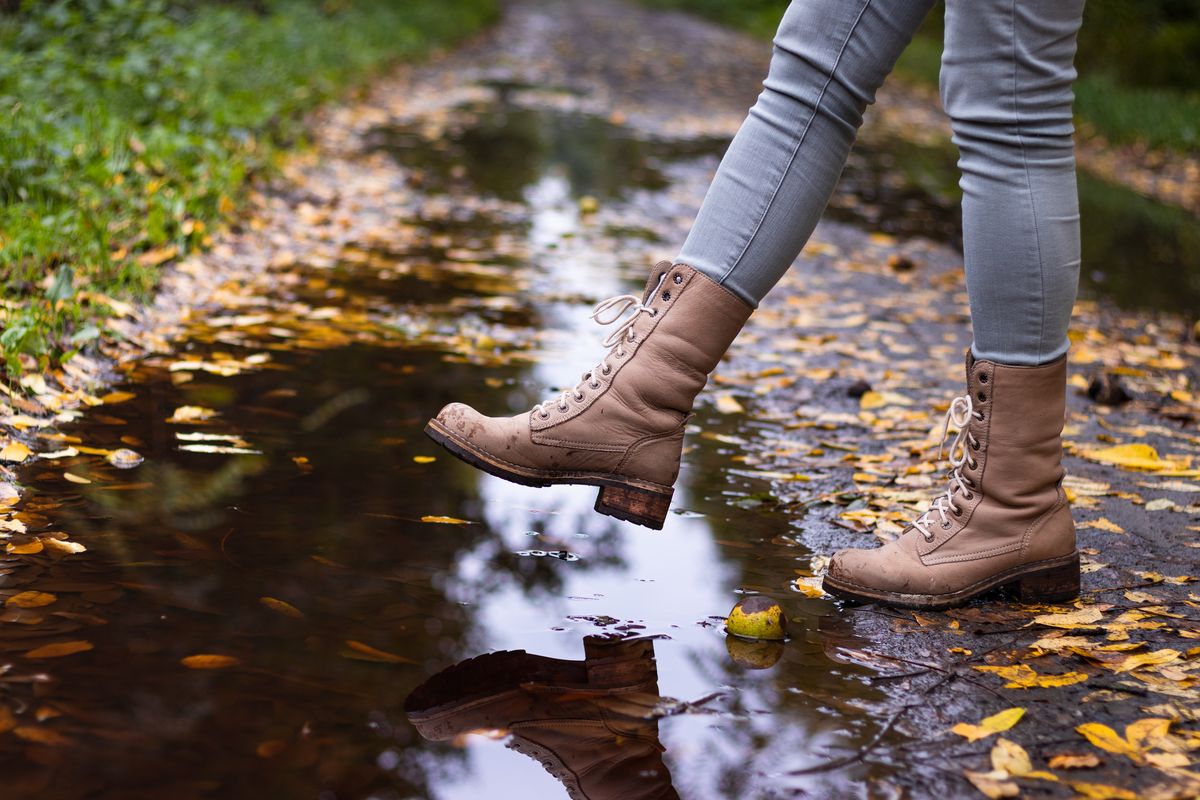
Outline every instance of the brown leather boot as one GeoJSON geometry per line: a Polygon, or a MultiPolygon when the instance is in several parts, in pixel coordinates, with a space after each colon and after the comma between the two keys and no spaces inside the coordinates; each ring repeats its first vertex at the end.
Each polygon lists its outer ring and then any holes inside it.
{"type": "Polygon", "coordinates": [[[660,262],[651,274],[643,296],[623,295],[599,303],[591,317],[606,325],[633,311],[605,341],[610,352],[575,387],[521,415],[505,418],[486,417],[463,403],[451,403],[426,425],[425,433],[459,458],[500,478],[527,485],[580,484],[600,486],[596,511],[656,529],[663,527],[679,469],[684,429],[698,392],[752,312],[751,307],[708,277],[685,265],[660,262]]]}
{"type": "Polygon", "coordinates": [[[446,741],[476,730],[508,735],[507,747],[535,759],[578,800],[679,800],[663,760],[655,706],[660,702],[652,638],[620,640],[586,636],[584,662],[543,657],[516,650],[490,653],[459,663],[430,678],[405,701],[406,715],[425,739],[446,741]]]}
{"type": "Polygon", "coordinates": [[[1038,367],[1007,366],[975,359],[967,352],[968,394],[954,399],[947,416],[947,430],[952,423],[959,430],[950,449],[949,488],[895,540],[873,550],[844,550],[834,555],[823,583],[826,592],[851,600],[911,608],[938,609],[960,605],[992,588],[1014,584],[1024,602],[1058,602],[1078,596],[1080,575],[1074,525],[1061,482],[1063,477],[1061,433],[1064,425],[1066,358],[1038,367]]]}

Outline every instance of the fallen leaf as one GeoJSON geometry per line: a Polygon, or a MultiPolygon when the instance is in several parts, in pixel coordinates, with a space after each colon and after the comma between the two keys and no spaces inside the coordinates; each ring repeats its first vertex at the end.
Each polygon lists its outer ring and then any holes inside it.
{"type": "Polygon", "coordinates": [[[64,472],[63,477],[69,482],[80,484],[90,484],[92,481],[84,477],[76,475],[70,472],[64,472]]]}
{"type": "Polygon", "coordinates": [[[36,591],[24,591],[10,597],[5,601],[5,605],[24,609],[43,607],[56,602],[57,598],[54,594],[36,591]]]}
{"type": "Polygon", "coordinates": [[[175,424],[201,422],[206,421],[218,415],[218,411],[198,406],[183,406],[176,409],[172,415],[166,422],[175,424]]]}
{"type": "Polygon", "coordinates": [[[221,669],[237,666],[241,663],[239,659],[233,656],[217,654],[198,654],[182,658],[180,663],[190,669],[202,670],[221,669]]]}
{"type": "Polygon", "coordinates": [[[1007,780],[1007,774],[1000,772],[983,773],[967,770],[963,772],[967,778],[979,791],[992,800],[1009,797],[1017,797],[1020,792],[1018,785],[1007,780]]]}
{"type": "Polygon", "coordinates": [[[15,463],[19,463],[23,462],[33,454],[32,450],[21,442],[15,441],[9,441],[0,451],[0,461],[6,461],[15,463]]]}
{"type": "Polygon", "coordinates": [[[1076,684],[1088,680],[1088,675],[1077,672],[1069,672],[1059,675],[1040,675],[1030,667],[1024,664],[1019,664],[1008,666],[973,666],[976,670],[995,673],[1009,681],[1004,688],[1051,688],[1076,684]]]}
{"type": "Polygon", "coordinates": [[[56,658],[92,650],[94,646],[90,642],[80,640],[48,644],[30,651],[25,654],[27,658],[56,658]]]}
{"type": "Polygon", "coordinates": [[[1078,769],[1093,768],[1099,766],[1101,761],[1095,754],[1089,753],[1087,754],[1062,754],[1051,757],[1048,762],[1048,766],[1052,769],[1078,769]]]}
{"type": "Polygon", "coordinates": [[[104,395],[100,398],[103,403],[109,405],[121,403],[125,402],[138,396],[132,392],[120,391],[114,391],[104,395]]]}
{"type": "Polygon", "coordinates": [[[346,644],[352,652],[342,654],[350,658],[401,664],[415,664],[416,662],[405,657],[378,649],[359,641],[347,640],[346,644]]]}
{"type": "Polygon", "coordinates": [[[45,548],[67,555],[86,552],[87,548],[80,543],[48,537],[42,541],[45,548]]]}
{"type": "Polygon", "coordinates": [[[1087,528],[1122,534],[1127,532],[1122,527],[1104,517],[1094,520],[1082,522],[1078,527],[1087,528]]]}
{"type": "Polygon", "coordinates": [[[421,521],[428,523],[448,524],[459,525],[472,524],[470,521],[448,516],[430,515],[421,516],[421,521]]]}
{"type": "Polygon", "coordinates": [[[737,399],[731,395],[727,394],[722,394],[717,396],[716,401],[716,408],[720,413],[727,414],[744,413],[745,409],[737,399]]]}
{"type": "Polygon", "coordinates": [[[1129,655],[1113,670],[1117,673],[1129,672],[1143,667],[1163,665],[1180,659],[1180,651],[1170,648],[1165,648],[1153,652],[1129,655]]]}
{"type": "Polygon", "coordinates": [[[1033,771],[1032,763],[1028,754],[1021,746],[1007,739],[1000,738],[993,747],[990,754],[991,763],[994,771],[1002,772],[1017,777],[1023,776],[1033,771]]]}
{"type": "Polygon", "coordinates": [[[1070,784],[1071,788],[1081,796],[1090,800],[1140,800],[1135,792],[1117,787],[1099,784],[1075,782],[1070,784]]]}
{"type": "Polygon", "coordinates": [[[1034,623],[1046,626],[1068,629],[1083,627],[1095,627],[1092,623],[1099,621],[1103,615],[1101,609],[1091,607],[1068,613],[1039,615],[1034,618],[1034,623]]]}
{"type": "Polygon", "coordinates": [[[1083,450],[1082,455],[1091,460],[1133,470],[1157,471],[1185,469],[1189,464],[1184,460],[1166,460],[1161,458],[1155,448],[1143,443],[1132,443],[1094,450],[1083,450]]]}
{"type": "Polygon", "coordinates": [[[983,719],[978,725],[967,723],[959,723],[952,728],[952,732],[964,737],[973,742],[1012,728],[1021,718],[1025,712],[1025,708],[1013,707],[983,719]]]}
{"type": "Polygon", "coordinates": [[[11,554],[24,555],[30,555],[42,552],[44,548],[42,541],[34,538],[33,540],[19,544],[9,543],[6,547],[6,551],[11,554]]]}
{"type": "Polygon", "coordinates": [[[421,455],[412,457],[414,462],[420,464],[426,464],[434,462],[437,460],[435,456],[426,456],[421,455]]]}
{"type": "Polygon", "coordinates": [[[1141,753],[1139,749],[1133,746],[1111,728],[1101,723],[1086,723],[1076,727],[1077,732],[1081,734],[1093,745],[1108,752],[1126,756],[1138,762],[1141,758],[1141,753]]]}
{"type": "Polygon", "coordinates": [[[260,603],[269,609],[290,617],[298,619],[303,619],[305,615],[296,607],[284,601],[274,598],[265,596],[259,598],[260,603]]]}

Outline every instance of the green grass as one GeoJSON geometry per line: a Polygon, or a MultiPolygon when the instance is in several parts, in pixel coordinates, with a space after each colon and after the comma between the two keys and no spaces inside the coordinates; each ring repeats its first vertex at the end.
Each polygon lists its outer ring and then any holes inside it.
{"type": "Polygon", "coordinates": [[[0,147],[0,352],[9,372],[49,366],[101,335],[107,307],[99,296],[143,297],[156,282],[156,256],[202,249],[237,206],[250,176],[270,170],[281,151],[303,140],[303,112],[343,92],[393,60],[411,58],[479,28],[496,17],[496,0],[272,0],[243,5],[175,0],[28,0],[20,11],[0,17],[0,103],[6,123],[0,147]]]}

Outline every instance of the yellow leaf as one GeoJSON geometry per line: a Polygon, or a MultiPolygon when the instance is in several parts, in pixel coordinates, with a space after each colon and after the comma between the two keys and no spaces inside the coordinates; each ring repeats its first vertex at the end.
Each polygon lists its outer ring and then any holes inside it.
{"type": "Polygon", "coordinates": [[[1004,688],[1051,688],[1079,683],[1088,680],[1086,673],[1070,672],[1059,675],[1039,675],[1035,670],[1024,664],[1007,666],[974,666],[976,670],[995,673],[1008,680],[1004,688]]]}
{"type": "Polygon", "coordinates": [[[1117,787],[1099,784],[1076,782],[1070,784],[1072,789],[1087,800],[1138,800],[1138,796],[1135,792],[1117,787]]]}
{"type": "Polygon", "coordinates": [[[1025,776],[1034,770],[1028,753],[1020,745],[1001,737],[993,747],[990,755],[993,770],[1017,777],[1025,776]]]}
{"type": "Polygon", "coordinates": [[[825,597],[825,593],[820,586],[820,579],[812,577],[801,577],[793,580],[792,585],[794,591],[810,598],[820,598],[825,597]]]}
{"type": "Polygon", "coordinates": [[[347,657],[401,664],[416,664],[413,660],[389,652],[383,651],[361,642],[353,640],[347,640],[346,645],[351,649],[352,653],[342,653],[347,657]]]}
{"type": "Polygon", "coordinates": [[[952,732],[965,737],[972,742],[1012,728],[1021,718],[1025,712],[1025,708],[1013,707],[983,719],[978,726],[967,723],[960,723],[951,728],[952,732]]]}
{"type": "Polygon", "coordinates": [[[190,669],[203,670],[229,668],[240,664],[240,660],[232,656],[217,654],[197,654],[181,659],[180,663],[190,669]]]}
{"type": "Polygon", "coordinates": [[[100,398],[103,403],[111,405],[125,402],[136,397],[135,393],[124,391],[114,391],[104,395],[100,398]]]}
{"type": "Polygon", "coordinates": [[[1100,765],[1100,760],[1095,754],[1089,753],[1084,755],[1065,754],[1053,756],[1049,759],[1048,766],[1052,769],[1073,769],[1092,768],[1100,765]]]}
{"type": "Polygon", "coordinates": [[[169,423],[190,423],[206,421],[219,414],[214,410],[198,406],[183,406],[176,409],[172,416],[166,420],[169,423]]]}
{"type": "Polygon", "coordinates": [[[70,472],[64,472],[64,477],[67,481],[78,484],[90,484],[91,480],[81,476],[76,475],[70,472]]]}
{"type": "Polygon", "coordinates": [[[1125,730],[1125,738],[1132,747],[1143,750],[1158,746],[1167,738],[1172,721],[1165,718],[1147,718],[1128,724],[1125,730]]]}
{"type": "Polygon", "coordinates": [[[435,462],[437,459],[433,456],[414,456],[413,459],[414,462],[420,464],[425,464],[435,462]]]}
{"type": "Polygon", "coordinates": [[[1082,455],[1091,460],[1133,470],[1157,471],[1164,470],[1180,470],[1189,466],[1185,460],[1166,460],[1161,458],[1155,448],[1143,443],[1132,443],[1094,450],[1083,450],[1082,455]]]}
{"type": "Polygon", "coordinates": [[[48,644],[30,651],[25,654],[27,658],[52,658],[61,657],[92,650],[93,646],[90,642],[80,640],[48,644]]]}
{"type": "Polygon", "coordinates": [[[80,543],[52,538],[52,536],[42,540],[46,548],[64,554],[75,554],[85,552],[87,548],[80,543]]]}
{"type": "Polygon", "coordinates": [[[1095,520],[1087,521],[1080,524],[1079,527],[1100,530],[1112,533],[1122,534],[1127,532],[1122,527],[1104,517],[1095,520]]]}
{"type": "Polygon", "coordinates": [[[9,597],[5,603],[6,606],[10,606],[27,609],[41,607],[54,603],[58,598],[53,594],[35,591],[25,591],[9,597]]]}
{"type": "Polygon", "coordinates": [[[716,407],[719,412],[726,414],[744,413],[745,409],[736,398],[727,394],[717,395],[716,403],[716,407]]]}
{"type": "Polygon", "coordinates": [[[5,461],[19,463],[23,462],[33,454],[32,450],[22,443],[17,441],[9,441],[0,451],[0,461],[5,461]]]}
{"type": "Polygon", "coordinates": [[[20,726],[13,729],[13,733],[21,739],[41,744],[56,746],[68,744],[70,740],[65,736],[49,728],[30,726],[20,726]]]}
{"type": "Polygon", "coordinates": [[[1180,768],[1189,766],[1191,759],[1184,753],[1174,752],[1176,753],[1157,753],[1147,754],[1145,758],[1148,763],[1161,769],[1165,769],[1180,768]]]}
{"type": "Polygon", "coordinates": [[[1019,796],[1020,791],[1018,785],[1010,781],[1006,781],[1007,775],[1001,772],[979,773],[968,770],[963,773],[967,778],[979,791],[992,800],[998,800],[1002,798],[1019,796]]]}
{"type": "Polygon", "coordinates": [[[267,608],[287,616],[298,619],[303,619],[305,615],[298,609],[292,605],[284,601],[269,597],[264,596],[259,598],[260,603],[267,608]]]}
{"type": "Polygon", "coordinates": [[[1034,622],[1041,625],[1069,629],[1083,627],[1095,627],[1092,623],[1099,621],[1103,615],[1102,610],[1093,607],[1063,614],[1048,614],[1035,617],[1034,622]]]}
{"type": "Polygon", "coordinates": [[[885,391],[867,391],[860,397],[860,409],[865,410],[871,410],[891,405],[898,405],[905,406],[912,405],[913,401],[909,398],[898,393],[885,391]]]}
{"type": "Polygon", "coordinates": [[[470,521],[447,516],[431,515],[426,515],[421,517],[421,521],[427,523],[450,524],[457,525],[472,524],[470,521]]]}
{"type": "Polygon", "coordinates": [[[9,554],[30,555],[39,553],[43,551],[45,545],[39,540],[35,539],[21,544],[8,543],[6,550],[9,554]]]}
{"type": "Polygon", "coordinates": [[[1100,723],[1086,723],[1076,727],[1077,732],[1081,733],[1093,745],[1108,752],[1126,756],[1134,760],[1140,760],[1141,753],[1137,748],[1130,745],[1128,741],[1119,735],[1112,728],[1100,723]]]}
{"type": "Polygon", "coordinates": [[[1143,667],[1163,665],[1180,659],[1180,651],[1169,648],[1165,648],[1152,652],[1127,656],[1114,670],[1117,673],[1129,672],[1143,667]]]}

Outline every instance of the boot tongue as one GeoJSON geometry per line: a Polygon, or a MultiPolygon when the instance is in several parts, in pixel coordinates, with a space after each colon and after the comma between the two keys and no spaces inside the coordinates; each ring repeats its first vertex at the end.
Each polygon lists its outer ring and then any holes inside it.
{"type": "Polygon", "coordinates": [[[648,304],[657,288],[664,275],[675,265],[670,261],[664,260],[655,264],[648,277],[642,298],[642,304],[648,304]]]}

